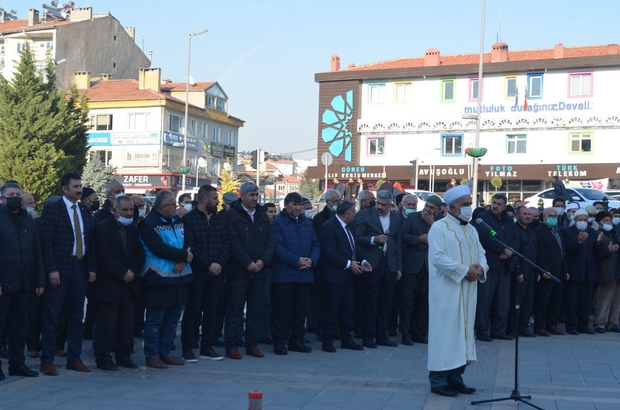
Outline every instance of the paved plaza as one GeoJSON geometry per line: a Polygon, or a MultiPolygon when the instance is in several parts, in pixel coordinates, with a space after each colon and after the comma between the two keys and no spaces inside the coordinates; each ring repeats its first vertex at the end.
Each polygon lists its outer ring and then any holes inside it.
{"type": "MultiPolygon", "coordinates": [[[[335,355],[323,352],[314,335],[308,334],[314,350],[309,354],[290,352],[286,357],[272,354],[271,346],[259,345],[266,357],[261,359],[244,356],[242,360],[225,359],[219,362],[201,360],[197,363],[160,370],[145,368],[141,340],[136,339],[134,360],[141,365],[139,369],[108,372],[95,369],[90,373],[82,374],[64,369],[65,359],[56,359],[59,377],[40,376],[30,379],[9,376],[5,359],[3,368],[8,380],[0,383],[0,409],[160,409],[248,409],[248,391],[256,389],[264,392],[263,408],[284,410],[373,409],[525,409],[531,407],[511,401],[471,406],[470,401],[509,396],[513,388],[514,341],[477,342],[479,363],[468,368],[465,374],[465,383],[478,389],[475,395],[446,398],[429,393],[426,345],[402,346],[395,348],[381,347],[360,352],[339,349],[335,355]]],[[[531,402],[545,409],[620,410],[620,334],[609,333],[603,335],[557,336],[520,339],[520,393],[533,395],[531,402]]],[[[83,359],[87,365],[94,365],[91,343],[85,340],[83,359]]],[[[38,370],[39,359],[28,359],[27,365],[38,370]]],[[[178,348],[173,354],[180,357],[178,348]]]]}

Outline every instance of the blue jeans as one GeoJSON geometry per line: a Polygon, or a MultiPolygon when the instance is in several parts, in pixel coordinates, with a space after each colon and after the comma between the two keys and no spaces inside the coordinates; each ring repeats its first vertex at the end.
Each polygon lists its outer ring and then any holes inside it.
{"type": "Polygon", "coordinates": [[[164,358],[170,356],[172,342],[176,334],[178,322],[182,312],[182,306],[176,306],[167,308],[146,308],[146,318],[144,326],[144,352],[147,360],[151,360],[157,358],[164,358]]]}

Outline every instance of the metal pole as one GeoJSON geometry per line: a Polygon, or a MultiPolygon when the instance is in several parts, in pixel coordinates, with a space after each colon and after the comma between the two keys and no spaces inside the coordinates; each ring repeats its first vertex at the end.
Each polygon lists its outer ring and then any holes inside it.
{"type": "MultiPolygon", "coordinates": [[[[256,184],[259,188],[260,187],[259,180],[260,180],[260,176],[259,172],[260,168],[260,151],[261,153],[260,146],[257,150],[257,157],[256,168],[257,166],[256,175],[256,184]]],[[[266,192],[265,193],[266,195],[266,192]]]]}
{"type": "Polygon", "coordinates": [[[327,189],[328,173],[328,166],[326,163],[325,168],[325,176],[324,189],[324,193],[327,189]]]}
{"type": "MultiPolygon", "coordinates": [[[[484,41],[485,21],[486,0],[482,0],[482,16],[481,25],[480,46],[479,59],[478,82],[479,88],[477,102],[477,112],[476,128],[474,148],[479,148],[480,142],[481,114],[481,100],[483,83],[482,79],[483,65],[484,41]]],[[[477,197],[478,193],[478,164],[479,158],[473,158],[472,174],[473,172],[472,196],[474,209],[480,205],[477,197]]]]}

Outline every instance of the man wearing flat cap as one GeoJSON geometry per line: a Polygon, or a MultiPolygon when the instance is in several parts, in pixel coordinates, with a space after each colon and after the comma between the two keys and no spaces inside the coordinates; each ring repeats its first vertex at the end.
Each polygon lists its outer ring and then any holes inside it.
{"type": "Polygon", "coordinates": [[[431,392],[442,396],[453,397],[459,393],[472,394],[477,390],[466,385],[462,378],[466,365],[476,362],[476,353],[474,327],[477,298],[477,284],[486,280],[485,274],[488,269],[484,250],[480,244],[477,231],[469,222],[472,214],[472,202],[470,190],[465,184],[450,189],[444,196],[444,200],[448,206],[448,213],[444,218],[433,223],[428,234],[429,301],[428,367],[431,392]]]}

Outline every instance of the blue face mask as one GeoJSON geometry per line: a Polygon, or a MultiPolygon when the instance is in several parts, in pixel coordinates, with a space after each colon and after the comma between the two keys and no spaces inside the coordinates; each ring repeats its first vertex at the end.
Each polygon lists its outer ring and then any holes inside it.
{"type": "Polygon", "coordinates": [[[405,209],[404,211],[404,215],[407,216],[416,212],[418,210],[414,209],[405,209]]]}
{"type": "Polygon", "coordinates": [[[558,221],[557,217],[548,217],[546,220],[546,224],[550,227],[554,227],[557,225],[558,221]]]}

